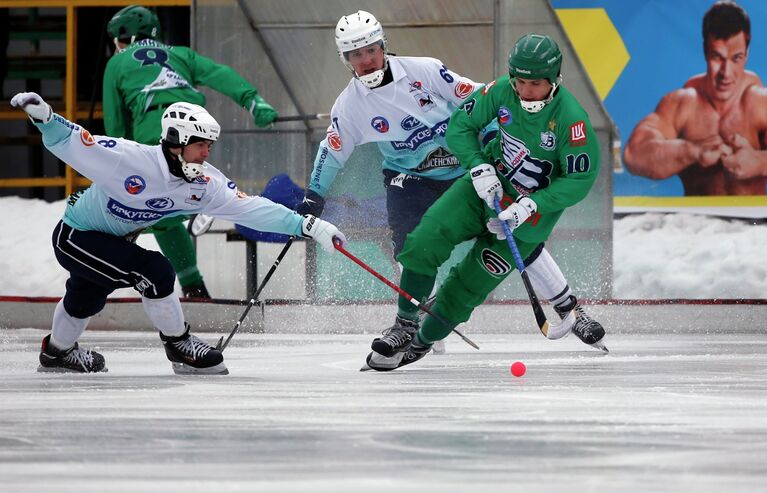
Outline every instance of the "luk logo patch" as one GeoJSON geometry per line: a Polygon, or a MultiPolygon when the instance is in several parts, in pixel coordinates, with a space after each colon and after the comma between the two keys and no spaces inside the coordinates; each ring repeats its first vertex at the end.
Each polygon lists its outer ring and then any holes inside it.
{"type": "Polygon", "coordinates": [[[380,133],[384,133],[388,132],[390,127],[388,121],[384,117],[380,116],[375,116],[371,121],[371,125],[373,129],[380,133]]]}
{"type": "Polygon", "coordinates": [[[327,141],[328,145],[332,150],[337,152],[342,149],[342,142],[339,134],[334,131],[327,133],[327,141]]]}
{"type": "Polygon", "coordinates": [[[473,91],[473,85],[465,81],[461,81],[455,86],[454,91],[455,96],[460,99],[464,99],[470,95],[473,91]]]}
{"type": "Polygon", "coordinates": [[[147,200],[145,203],[150,209],[157,210],[162,210],[171,208],[174,206],[174,202],[171,198],[167,197],[160,198],[155,198],[147,200]]]}
{"type": "Polygon", "coordinates": [[[481,262],[486,271],[490,274],[498,277],[503,276],[511,272],[511,265],[502,257],[498,253],[486,248],[481,251],[481,262]]]}
{"type": "Polygon", "coordinates": [[[129,194],[134,195],[140,194],[146,187],[146,182],[141,176],[137,175],[134,175],[127,177],[124,183],[124,187],[129,194]]]}
{"type": "Polygon", "coordinates": [[[587,144],[586,130],[584,121],[579,121],[570,126],[570,145],[575,146],[582,146],[587,144]]]}
{"type": "Polygon", "coordinates": [[[88,130],[87,130],[83,128],[80,133],[80,138],[83,145],[87,147],[90,147],[96,144],[95,140],[88,130]]]}

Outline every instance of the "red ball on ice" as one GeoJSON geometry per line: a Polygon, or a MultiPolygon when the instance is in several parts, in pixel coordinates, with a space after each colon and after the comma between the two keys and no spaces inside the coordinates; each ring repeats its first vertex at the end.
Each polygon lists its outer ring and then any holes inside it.
{"type": "Polygon", "coordinates": [[[512,375],[516,377],[520,377],[524,375],[526,371],[526,367],[525,364],[519,361],[515,361],[511,366],[510,370],[512,375]]]}

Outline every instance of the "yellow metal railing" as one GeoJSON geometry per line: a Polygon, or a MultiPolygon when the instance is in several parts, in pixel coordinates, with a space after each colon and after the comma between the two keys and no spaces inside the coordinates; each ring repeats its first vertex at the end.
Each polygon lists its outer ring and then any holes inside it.
{"type": "MultiPolygon", "coordinates": [[[[144,6],[187,6],[191,5],[191,0],[64,0],[0,0],[0,8],[66,8],[66,68],[63,112],[59,111],[67,120],[74,121],[88,114],[84,111],[78,111],[77,90],[77,60],[76,56],[78,24],[77,19],[77,8],[84,7],[119,7],[134,4],[140,4],[144,6]]],[[[57,187],[64,186],[66,196],[73,192],[75,188],[90,185],[89,180],[77,175],[70,166],[66,166],[65,177],[39,177],[0,179],[0,188],[35,187],[57,187]]],[[[0,111],[0,119],[23,119],[27,116],[21,111],[6,111],[0,111]]],[[[98,116],[102,116],[99,111],[98,116]]]]}

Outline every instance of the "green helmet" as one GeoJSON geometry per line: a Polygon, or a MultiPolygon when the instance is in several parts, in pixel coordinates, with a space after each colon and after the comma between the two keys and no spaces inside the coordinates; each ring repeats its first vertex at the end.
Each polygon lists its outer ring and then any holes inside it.
{"type": "Polygon", "coordinates": [[[107,26],[107,30],[111,37],[121,40],[140,38],[149,38],[154,39],[159,35],[160,29],[159,21],[156,15],[150,10],[144,7],[136,5],[132,5],[122,9],[115,14],[109,22],[107,26]]]}
{"type": "Polygon", "coordinates": [[[519,39],[510,52],[508,60],[510,76],[528,79],[548,79],[553,85],[559,76],[562,62],[562,54],[556,42],[548,35],[528,34],[519,39]]]}

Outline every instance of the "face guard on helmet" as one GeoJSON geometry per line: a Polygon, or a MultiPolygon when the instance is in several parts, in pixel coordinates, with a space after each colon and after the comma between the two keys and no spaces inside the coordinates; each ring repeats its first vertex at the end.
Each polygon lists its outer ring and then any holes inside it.
{"type": "Polygon", "coordinates": [[[151,11],[144,7],[136,5],[132,5],[122,9],[115,14],[109,22],[107,26],[107,31],[115,43],[118,41],[130,44],[139,39],[143,39],[147,38],[154,39],[159,35],[160,29],[159,21],[156,15],[151,11]]]}
{"type": "Polygon", "coordinates": [[[513,47],[508,60],[510,79],[513,90],[517,92],[515,78],[532,79],[546,79],[553,85],[549,94],[543,101],[524,101],[520,99],[521,107],[532,114],[540,111],[553,99],[556,89],[562,80],[561,74],[562,54],[556,42],[550,37],[545,35],[527,34],[518,40],[513,47]]]}
{"type": "Polygon", "coordinates": [[[347,58],[349,52],[378,42],[385,54],[386,52],[386,39],[381,25],[373,15],[365,11],[360,10],[355,13],[343,17],[338,21],[335,32],[335,38],[340,58],[344,64],[360,82],[371,89],[379,86],[383,80],[388,61],[386,54],[384,56],[384,64],[383,68],[367,75],[358,75],[347,58]]]}
{"type": "MultiPolygon", "coordinates": [[[[171,148],[180,148],[201,140],[216,141],[220,134],[220,126],[214,118],[201,106],[189,103],[174,103],[164,111],[161,121],[161,142],[163,146],[171,148]]],[[[183,152],[178,157],[181,172],[186,180],[190,182],[203,174],[203,164],[184,161],[183,152]]]]}

